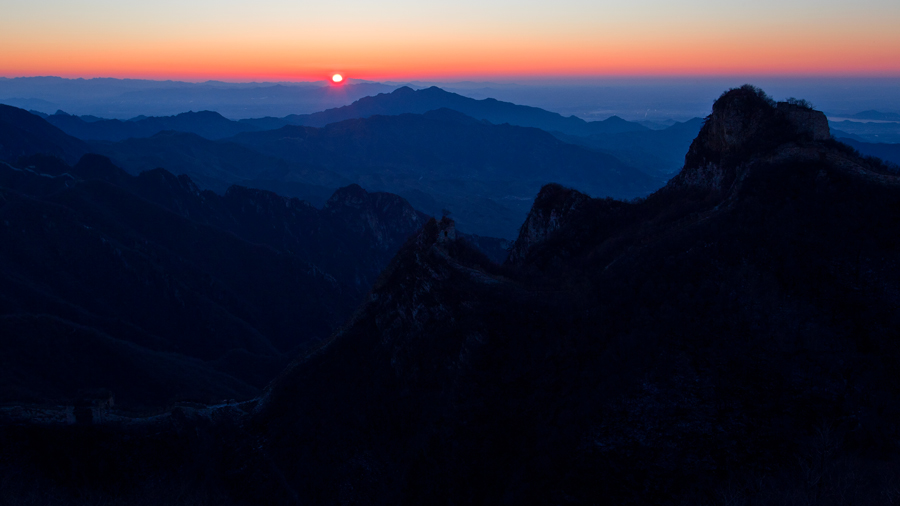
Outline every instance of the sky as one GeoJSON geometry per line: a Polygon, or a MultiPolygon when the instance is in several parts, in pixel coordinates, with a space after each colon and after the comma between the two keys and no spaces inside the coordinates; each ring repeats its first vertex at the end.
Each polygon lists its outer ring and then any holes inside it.
{"type": "Polygon", "coordinates": [[[900,76],[900,0],[760,0],[754,1],[668,0],[461,0],[434,2],[419,0],[252,0],[2,0],[0,23],[0,76],[127,77],[197,80],[321,80],[337,72],[356,79],[490,79],[559,76],[776,75],[900,76]]]}

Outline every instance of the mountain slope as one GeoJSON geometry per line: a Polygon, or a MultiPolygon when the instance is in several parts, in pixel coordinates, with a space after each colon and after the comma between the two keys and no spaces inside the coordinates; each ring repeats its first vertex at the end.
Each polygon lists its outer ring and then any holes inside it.
{"type": "Polygon", "coordinates": [[[15,162],[18,157],[38,153],[56,156],[70,163],[77,161],[80,156],[89,151],[88,147],[85,143],[66,134],[37,116],[17,108],[0,104],[0,161],[15,162]]]}
{"type": "Polygon", "coordinates": [[[496,266],[457,238],[452,220],[431,221],[405,243],[350,321],[321,345],[299,354],[256,404],[179,410],[155,419],[86,427],[0,425],[0,470],[17,479],[0,482],[5,497],[164,503],[199,498],[222,504],[890,504],[900,472],[900,349],[896,334],[900,312],[900,178],[889,168],[829,139],[826,117],[817,111],[774,101],[750,86],[722,95],[687,154],[684,169],[660,191],[637,202],[596,199],[554,183],[541,188],[506,265],[496,266]]]}
{"type": "Polygon", "coordinates": [[[900,179],[828,139],[827,123],[822,113],[771,101],[757,90],[746,87],[723,94],[692,146],[682,172],[663,189],[638,204],[591,198],[552,184],[541,191],[505,269],[489,264],[454,239],[452,221],[432,222],[400,251],[364,306],[344,328],[323,346],[297,360],[270,389],[255,420],[263,455],[276,463],[280,478],[261,486],[277,501],[289,502],[293,494],[314,502],[363,502],[379,504],[447,502],[592,504],[705,503],[724,496],[768,504],[790,497],[871,502],[891,490],[890,480],[900,469],[896,445],[900,353],[895,334],[900,306],[900,277],[897,273],[900,179]],[[841,488],[811,488],[804,473],[813,468],[823,483],[842,483],[841,488]]]}
{"type": "Polygon", "coordinates": [[[7,360],[14,361],[0,380],[0,402],[62,402],[84,389],[104,387],[115,392],[121,405],[133,407],[160,407],[179,397],[207,401],[222,398],[248,398],[273,377],[292,352],[328,335],[348,316],[401,244],[424,223],[425,218],[397,195],[368,193],[357,186],[338,190],[321,211],[299,200],[235,185],[223,196],[199,190],[187,176],[176,177],[161,168],[132,177],[99,155],[87,155],[73,168],[55,158],[40,155],[20,159],[27,169],[0,165],[0,301],[1,325],[10,332],[0,345],[7,360]],[[64,384],[50,379],[66,376],[77,378],[64,384]],[[22,340],[26,328],[34,334],[22,340]]]}

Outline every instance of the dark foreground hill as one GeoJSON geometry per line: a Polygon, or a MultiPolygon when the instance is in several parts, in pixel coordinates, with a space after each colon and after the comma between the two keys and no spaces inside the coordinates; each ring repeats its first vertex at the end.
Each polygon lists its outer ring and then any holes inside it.
{"type": "Polygon", "coordinates": [[[425,222],[425,217],[396,195],[366,192],[357,186],[339,189],[320,210],[303,201],[281,197],[270,192],[234,186],[222,196],[198,189],[189,178],[158,169],[132,177],[99,155],[87,155],[73,168],[56,158],[39,155],[20,159],[19,167],[0,165],[0,341],[4,365],[0,377],[0,402],[68,402],[83,389],[111,389],[120,405],[135,407],[163,406],[176,399],[248,398],[256,394],[301,346],[328,336],[353,310],[400,245],[425,222]]]}
{"type": "Polygon", "coordinates": [[[76,162],[81,156],[89,151],[87,144],[66,134],[39,117],[18,108],[0,104],[0,161],[14,162],[21,156],[31,155],[37,153],[56,156],[70,163],[76,162]]]}
{"type": "Polygon", "coordinates": [[[817,111],[771,101],[756,89],[745,87],[722,95],[687,155],[684,170],[664,188],[639,203],[592,198],[556,184],[540,191],[506,265],[493,264],[456,237],[452,220],[430,221],[401,248],[362,306],[340,330],[316,348],[300,355],[256,403],[228,407],[180,409],[154,420],[87,427],[4,425],[0,432],[5,498],[51,497],[58,502],[202,502],[252,504],[890,504],[897,499],[900,347],[896,335],[900,302],[900,181],[889,169],[829,139],[826,117],[817,111]]]}

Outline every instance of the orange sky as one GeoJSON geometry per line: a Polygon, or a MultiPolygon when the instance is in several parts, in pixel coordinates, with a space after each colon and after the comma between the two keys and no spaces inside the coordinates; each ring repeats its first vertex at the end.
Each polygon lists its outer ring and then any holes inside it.
{"type": "Polygon", "coordinates": [[[404,0],[389,0],[380,3],[346,0],[310,5],[297,1],[261,0],[253,4],[231,0],[159,0],[151,4],[129,0],[9,0],[0,23],[0,76],[57,75],[67,77],[123,77],[249,80],[319,80],[335,72],[359,79],[471,78],[540,76],[742,74],[900,75],[900,1],[864,0],[856,3],[821,1],[778,2],[763,0],[752,5],[699,1],[634,0],[627,5],[596,0],[561,0],[557,2],[459,0],[451,5],[435,6],[404,0]]]}

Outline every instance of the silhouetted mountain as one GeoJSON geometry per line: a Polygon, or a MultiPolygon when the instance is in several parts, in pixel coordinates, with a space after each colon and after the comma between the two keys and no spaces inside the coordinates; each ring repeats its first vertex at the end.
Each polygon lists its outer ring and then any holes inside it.
{"type": "Polygon", "coordinates": [[[36,497],[103,502],[205,500],[221,504],[792,504],[889,504],[900,468],[900,351],[895,330],[900,326],[900,239],[900,178],[889,168],[831,139],[824,114],[790,103],[775,103],[758,89],[747,86],[723,93],[688,151],[682,171],[659,191],[637,202],[597,199],[553,183],[541,188],[505,266],[496,265],[457,237],[452,219],[430,220],[398,252],[354,316],[325,342],[299,355],[255,404],[177,410],[157,418],[86,427],[22,423],[29,415],[3,411],[8,422],[0,427],[0,469],[17,478],[0,483],[9,501],[36,497]]]}
{"type": "Polygon", "coordinates": [[[610,154],[643,172],[668,179],[682,168],[684,161],[684,155],[693,140],[699,132],[704,122],[699,117],[682,123],[677,123],[661,130],[638,131],[606,134],[597,134],[586,137],[575,136],[556,133],[557,137],[567,142],[586,147],[610,154]]]}
{"type": "Polygon", "coordinates": [[[592,198],[557,185],[547,185],[538,196],[505,269],[491,264],[455,239],[452,221],[431,222],[399,252],[364,306],[344,328],[320,348],[296,361],[275,383],[259,406],[257,463],[273,459],[278,475],[253,491],[275,495],[268,501],[363,502],[380,504],[448,502],[606,504],[698,504],[726,496],[764,505],[791,497],[871,503],[887,492],[900,465],[896,446],[900,352],[896,342],[900,286],[897,268],[900,179],[830,139],[824,114],[785,103],[777,104],[748,86],[723,94],[691,148],[683,171],[664,188],[638,204],[592,198]],[[810,488],[809,471],[817,483],[841,483],[840,488],[810,488]]]}
{"type": "Polygon", "coordinates": [[[47,121],[72,136],[85,140],[119,141],[131,138],[149,137],[163,131],[172,131],[192,133],[208,139],[219,139],[233,136],[239,133],[257,129],[249,125],[229,120],[217,113],[209,111],[189,112],[167,117],[147,117],[132,121],[110,120],[95,118],[91,121],[59,111],[57,113],[46,117],[47,121]]]}
{"type": "MultiPolygon", "coordinates": [[[[349,105],[306,115],[297,115],[286,117],[282,125],[322,126],[341,121],[378,115],[420,114],[443,108],[451,109],[480,120],[486,120],[495,124],[507,123],[513,125],[539,128],[549,131],[557,131],[573,135],[586,135],[648,130],[643,126],[614,116],[602,121],[588,122],[574,116],[567,117],[535,107],[524,106],[492,99],[476,100],[432,86],[426,89],[414,90],[405,86],[390,92],[362,98],[349,105]]],[[[261,120],[245,120],[248,124],[269,129],[276,126],[271,117],[261,120]]]]}
{"type": "Polygon", "coordinates": [[[271,156],[334,172],[367,188],[387,191],[410,197],[415,204],[415,191],[446,203],[462,229],[484,235],[508,237],[527,212],[529,198],[549,176],[593,194],[630,198],[647,194],[659,184],[655,180],[608,155],[565,143],[538,129],[486,123],[448,109],[442,109],[419,115],[376,116],[340,122],[320,128],[289,126],[273,131],[243,133],[229,140],[271,156]],[[505,220],[498,224],[496,218],[505,220]]]}
{"type": "Polygon", "coordinates": [[[133,407],[162,406],[178,398],[207,401],[220,398],[248,398],[273,377],[299,347],[326,337],[346,318],[405,239],[425,223],[425,217],[396,195],[366,192],[357,186],[337,190],[321,211],[302,201],[281,197],[270,192],[233,186],[222,196],[198,189],[189,178],[158,169],[132,177],[99,155],[85,155],[74,168],[51,156],[20,157],[19,167],[0,165],[0,246],[0,326],[4,327],[3,356],[12,361],[0,379],[0,402],[63,402],[85,389],[104,387],[114,392],[120,404],[133,407]]]}
{"type": "Polygon", "coordinates": [[[72,163],[89,150],[88,146],[84,142],[69,136],[44,120],[24,110],[0,104],[0,161],[13,162],[21,156],[26,156],[38,153],[56,156],[72,163]]]}

